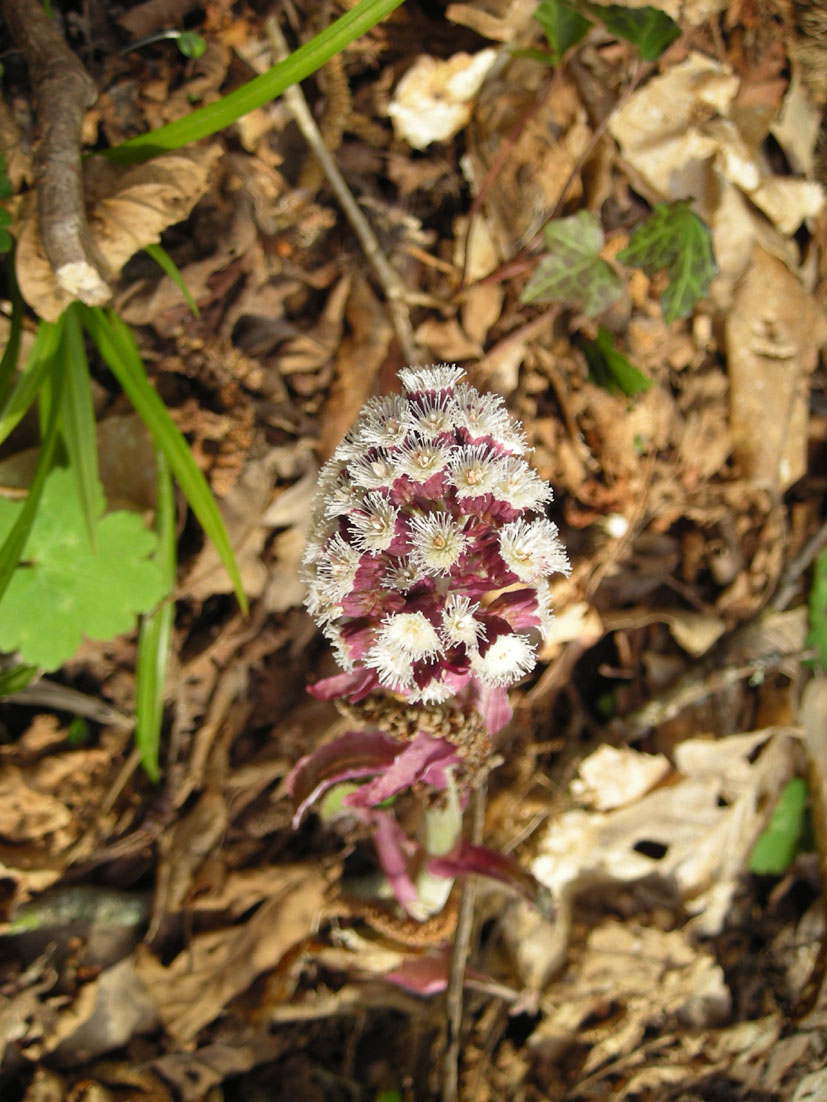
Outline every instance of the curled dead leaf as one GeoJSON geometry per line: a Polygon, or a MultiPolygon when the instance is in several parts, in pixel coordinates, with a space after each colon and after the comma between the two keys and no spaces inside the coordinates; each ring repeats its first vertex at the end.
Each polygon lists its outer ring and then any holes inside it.
{"type": "MultiPolygon", "coordinates": [[[[185,219],[207,189],[210,172],[221,153],[218,146],[206,146],[165,154],[145,164],[124,168],[110,164],[102,158],[91,158],[84,167],[84,181],[89,229],[93,246],[104,269],[114,277],[134,253],[149,244],[159,242],[162,230],[185,219]]],[[[18,218],[16,263],[17,277],[23,297],[39,316],[53,322],[73,299],[58,283],[43,250],[35,210],[36,195],[32,192],[21,207],[18,218]]]]}

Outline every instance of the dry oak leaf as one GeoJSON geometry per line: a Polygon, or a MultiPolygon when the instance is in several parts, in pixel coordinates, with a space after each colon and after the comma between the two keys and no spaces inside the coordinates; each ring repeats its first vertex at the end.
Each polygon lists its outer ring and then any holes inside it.
{"type": "MultiPolygon", "coordinates": [[[[132,255],[147,245],[159,242],[163,230],[185,219],[207,189],[211,171],[221,153],[217,144],[164,154],[145,164],[125,168],[113,165],[100,157],[90,158],[83,167],[88,226],[94,249],[110,277],[118,274],[132,255]]],[[[32,191],[21,208],[17,226],[16,272],[22,295],[35,312],[46,321],[54,321],[74,298],[59,286],[42,247],[35,210],[36,194],[32,191]]]]}

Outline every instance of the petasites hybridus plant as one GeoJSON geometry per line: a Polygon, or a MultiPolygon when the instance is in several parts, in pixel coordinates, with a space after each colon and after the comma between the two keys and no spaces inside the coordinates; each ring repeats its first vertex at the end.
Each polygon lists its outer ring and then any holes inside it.
{"type": "Polygon", "coordinates": [[[534,668],[537,644],[548,632],[550,618],[548,574],[570,569],[555,525],[543,515],[552,491],[525,462],[526,442],[521,426],[511,419],[500,396],[482,395],[462,380],[463,370],[449,364],[400,371],[404,394],[372,399],[321,473],[304,562],[308,609],[325,633],[344,672],[316,683],[309,690],[321,699],[379,700],[378,709],[361,706],[366,727],[349,732],[300,759],[286,782],[296,808],[295,822],[332,787],[347,784],[340,806],[370,829],[381,865],[396,899],[418,921],[443,908],[457,874],[478,873],[504,881],[545,907],[538,884],[510,858],[462,840],[462,810],[472,783],[490,768],[490,739],[511,717],[507,689],[534,668]],[[410,801],[403,826],[396,816],[396,797],[412,790],[420,809],[417,841],[411,835],[410,801]],[[394,711],[394,699],[406,715],[407,731],[383,723],[394,711]]]}
{"type": "Polygon", "coordinates": [[[492,726],[501,727],[508,714],[506,689],[534,668],[537,642],[547,634],[550,618],[548,575],[570,570],[556,527],[542,512],[553,493],[524,459],[527,444],[521,426],[510,418],[501,397],[480,392],[461,380],[465,372],[454,365],[405,369],[399,373],[405,394],[372,399],[321,473],[304,563],[308,610],[327,636],[345,673],[310,688],[317,697],[359,699],[381,686],[415,703],[438,704],[471,686],[492,726]]]}

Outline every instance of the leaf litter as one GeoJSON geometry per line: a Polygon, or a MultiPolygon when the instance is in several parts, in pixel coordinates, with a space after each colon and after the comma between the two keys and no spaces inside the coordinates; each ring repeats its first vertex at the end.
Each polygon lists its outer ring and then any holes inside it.
{"type": "MultiPolygon", "coordinates": [[[[462,1065],[463,1099],[568,1099],[817,1098],[825,1077],[824,999],[796,1019],[792,1011],[818,969],[824,926],[818,855],[825,852],[821,697],[804,691],[809,574],[789,572],[823,518],[824,391],[824,213],[799,30],[742,4],[740,22],[717,3],[663,6],[693,30],[629,83],[638,54],[599,13],[571,59],[554,70],[520,53],[545,47],[534,4],[492,0],[484,5],[453,4],[438,18],[412,2],[344,54],[352,111],[343,122],[333,73],[306,82],[323,132],[340,134],[335,156],[408,290],[423,297],[411,310],[415,336],[430,357],[462,360],[476,386],[499,389],[525,427],[575,569],[554,588],[556,621],[534,681],[512,693],[517,715],[496,750],[504,762],[491,779],[485,843],[512,853],[554,892],[553,920],[490,885],[480,891],[462,1065]],[[808,777],[814,844],[776,878],[750,875],[750,857],[788,778],[808,777]],[[458,96],[453,120],[438,136],[400,124],[417,56],[438,84],[502,44],[515,47],[458,96]],[[630,268],[648,225],[663,235],[658,203],[708,223],[719,273],[708,287],[707,245],[697,224],[694,305],[685,307],[668,233],[657,257],[630,268]],[[537,281],[572,277],[571,257],[552,271],[557,226],[584,227],[572,241],[612,291],[596,301],[562,286],[551,301],[533,300],[537,281]],[[615,372],[602,379],[588,348],[615,372]],[[786,606],[770,603],[792,579],[786,606]]],[[[248,621],[236,611],[214,552],[185,524],[159,789],[135,772],[127,728],[92,721],[80,730],[67,710],[14,701],[3,706],[0,910],[4,964],[0,992],[2,1097],[27,1099],[256,1097],[438,1096],[442,1013],[439,995],[413,996],[383,979],[393,971],[420,991],[440,989],[451,922],[411,932],[377,895],[358,822],[309,819],[296,832],[283,781],[301,756],[343,734],[349,722],[303,689],[334,666],[302,608],[298,571],[315,477],[369,395],[387,393],[402,362],[387,307],[279,101],[184,160],[101,176],[89,161],[90,209],[154,380],[219,495],[254,609],[248,621]],[[194,319],[175,284],[136,249],[159,238],[181,271],[202,315],[194,319]]],[[[133,52],[89,117],[114,141],[122,118],[154,126],[270,62],[264,25],[254,6],[203,5],[205,60],[133,52]]],[[[134,639],[85,645],[57,676],[61,684],[132,713],[134,639]]],[[[40,313],[60,310],[31,238],[18,259],[40,313]]],[[[96,410],[102,427],[126,414],[122,399],[104,385],[96,410]]],[[[124,16],[133,35],[156,25],[152,4],[135,4],[124,16]]],[[[137,479],[117,505],[151,511],[153,494],[137,479]]],[[[318,28],[300,14],[293,31],[303,40],[318,28]]],[[[127,447],[113,429],[102,455],[127,447]]]]}

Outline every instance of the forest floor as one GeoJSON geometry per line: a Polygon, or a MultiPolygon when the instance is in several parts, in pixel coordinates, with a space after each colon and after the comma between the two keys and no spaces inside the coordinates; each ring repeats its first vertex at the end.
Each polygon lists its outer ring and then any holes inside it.
{"type": "MultiPolygon", "coordinates": [[[[144,202],[192,207],[184,222],[169,215],[163,238],[201,312],[194,318],[175,283],[141,252],[123,267],[114,305],[135,330],[152,379],[219,497],[251,606],[244,616],[216,553],[182,507],[173,652],[158,786],[144,777],[133,750],[135,637],[84,645],[72,662],[0,709],[0,1096],[4,1102],[322,1102],[421,1102],[442,1097],[445,997],[409,992],[383,978],[405,961],[440,947],[439,930],[425,944],[346,906],[342,876],[369,863],[367,840],[310,815],[295,829],[284,779],[297,760],[347,725],[332,704],[311,699],[305,685],[336,669],[328,647],[304,609],[300,565],[317,473],[370,396],[398,391],[397,371],[411,360],[460,363],[477,389],[499,392],[524,427],[574,569],[552,585],[556,622],[533,674],[510,693],[515,717],[498,738],[483,833],[487,844],[515,856],[554,892],[554,922],[503,889],[478,888],[470,961],[480,982],[466,990],[459,1095],[466,1101],[795,1102],[827,1098],[827,1004],[817,991],[825,924],[818,859],[827,848],[825,698],[807,663],[811,569],[823,535],[827,441],[827,223],[816,152],[820,112],[807,89],[822,46],[804,39],[787,4],[669,2],[684,33],[654,62],[597,26],[556,68],[515,52],[545,47],[533,0],[409,1],[302,86],[325,141],[405,292],[394,310],[282,98],[248,115],[156,178],[150,161],[109,212],[127,228],[144,202]],[[689,316],[667,323],[660,300],[666,282],[614,259],[657,202],[690,198],[711,230],[719,274],[689,316]],[[571,303],[520,301],[543,254],[543,224],[584,210],[600,221],[600,252],[620,276],[623,293],[594,319],[571,303]],[[751,873],[750,858],[788,779],[809,777],[812,835],[775,875],[751,873]],[[582,351],[601,326],[651,384],[630,395],[598,383],[582,351]],[[452,95],[447,78],[477,63],[487,75],[443,139],[429,141],[436,112],[452,95]],[[430,107],[399,83],[422,53],[452,65],[422,76],[430,107]]],[[[265,18],[276,15],[292,47],[314,35],[349,5],[213,1],[150,3],[90,3],[64,17],[65,34],[101,89],[84,127],[89,146],[112,145],[212,101],[273,63],[265,18]],[[187,61],[168,40],[122,54],[119,49],[174,20],[203,34],[205,54],[187,61]]],[[[153,514],[152,443],[109,374],[94,364],[101,469],[109,500],[153,514]]],[[[30,143],[32,115],[24,68],[7,59],[7,98],[30,143]]]]}

